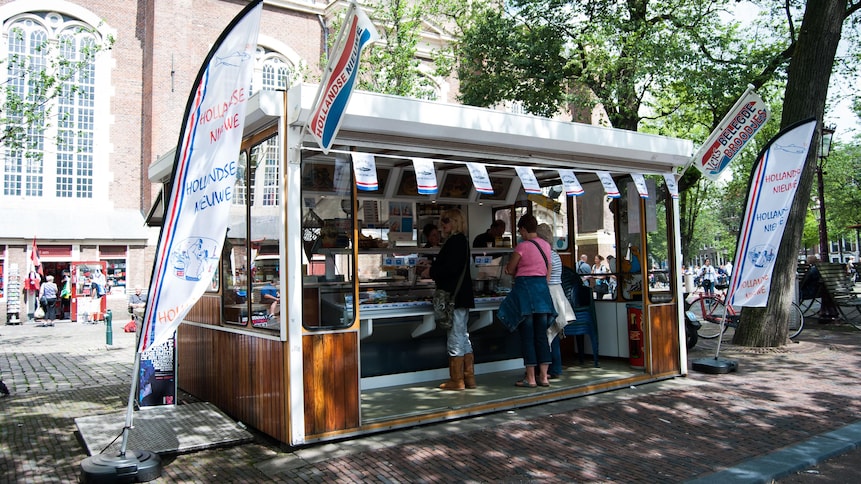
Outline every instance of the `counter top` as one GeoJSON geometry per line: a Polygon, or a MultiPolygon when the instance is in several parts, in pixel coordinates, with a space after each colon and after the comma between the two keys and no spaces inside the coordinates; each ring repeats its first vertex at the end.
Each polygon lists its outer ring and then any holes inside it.
{"type": "MultiPolygon", "coordinates": [[[[432,311],[432,302],[427,300],[420,300],[418,301],[390,302],[376,303],[361,303],[359,306],[360,311],[364,312],[373,311],[378,311],[409,308],[410,309],[421,309],[425,308],[432,311]]],[[[503,301],[506,296],[489,296],[485,297],[475,297],[476,310],[482,306],[492,304],[497,305],[503,301]]],[[[352,304],[347,304],[346,309],[352,309],[352,304]]]]}

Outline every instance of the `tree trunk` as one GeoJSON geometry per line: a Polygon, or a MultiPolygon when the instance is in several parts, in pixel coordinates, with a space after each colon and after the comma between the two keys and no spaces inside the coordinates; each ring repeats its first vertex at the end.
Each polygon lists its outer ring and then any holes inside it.
{"type": "MultiPolygon", "coordinates": [[[[781,129],[813,115],[821,123],[824,112],[828,86],[846,12],[847,0],[808,0],[799,33],[795,51],[790,62],[781,123],[781,129]]],[[[745,308],[732,343],[746,346],[773,347],[787,344],[787,323],[790,307],[796,291],[796,278],[797,256],[800,246],[804,223],[819,152],[819,129],[806,159],[804,170],[789,215],[776,260],[766,308],[745,308]]]]}

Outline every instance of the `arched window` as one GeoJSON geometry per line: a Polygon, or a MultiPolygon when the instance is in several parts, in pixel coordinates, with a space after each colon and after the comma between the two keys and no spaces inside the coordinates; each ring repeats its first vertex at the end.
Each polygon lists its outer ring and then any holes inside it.
{"type": "Polygon", "coordinates": [[[258,86],[263,90],[285,90],[291,85],[299,80],[298,70],[296,65],[288,59],[288,57],[278,52],[269,49],[264,46],[258,45],[256,59],[255,75],[252,84],[252,94],[258,90],[258,86]]]}
{"type": "MultiPolygon", "coordinates": [[[[234,192],[236,196],[232,199],[235,206],[249,203],[253,206],[276,206],[280,204],[278,193],[278,182],[280,178],[280,140],[277,135],[252,148],[251,165],[247,174],[244,170],[237,176],[234,192]]],[[[285,90],[301,79],[297,65],[286,56],[259,44],[256,56],[255,72],[252,83],[252,94],[258,90],[285,90]]],[[[293,58],[298,58],[294,52],[289,51],[293,58]]]]}
{"type": "Polygon", "coordinates": [[[94,197],[95,152],[97,125],[96,91],[97,69],[96,55],[102,40],[97,30],[84,22],[57,12],[36,12],[19,14],[6,20],[3,25],[6,89],[5,93],[4,136],[3,195],[12,196],[89,199],[94,197]],[[58,83],[45,82],[45,77],[58,83]]]}
{"type": "Polygon", "coordinates": [[[263,60],[262,67],[262,89],[267,90],[273,90],[286,89],[290,80],[291,68],[283,59],[277,56],[269,56],[263,60]]]}

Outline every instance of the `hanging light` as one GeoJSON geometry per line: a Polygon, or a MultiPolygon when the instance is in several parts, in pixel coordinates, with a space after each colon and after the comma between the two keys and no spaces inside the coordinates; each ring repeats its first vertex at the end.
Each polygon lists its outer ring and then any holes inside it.
{"type": "Polygon", "coordinates": [[[833,136],[836,130],[836,125],[831,125],[829,126],[823,126],[821,130],[820,154],[820,158],[827,158],[830,154],[832,144],[833,136]]]}
{"type": "Polygon", "coordinates": [[[818,212],[820,255],[821,261],[828,261],[829,257],[827,228],[824,192],[824,188],[825,162],[830,154],[834,132],[836,128],[835,124],[821,127],[820,149],[819,162],[817,166],[818,212]]]}

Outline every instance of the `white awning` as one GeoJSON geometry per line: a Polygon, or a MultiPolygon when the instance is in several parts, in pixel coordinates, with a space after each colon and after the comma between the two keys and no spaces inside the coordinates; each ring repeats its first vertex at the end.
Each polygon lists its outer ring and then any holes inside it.
{"type": "MultiPolygon", "coordinates": [[[[693,154],[694,147],[692,141],[631,131],[510,113],[475,107],[435,102],[357,91],[350,100],[334,145],[348,146],[359,151],[406,157],[422,156],[432,159],[554,168],[569,168],[578,171],[608,171],[619,173],[663,174],[686,165],[693,154]]],[[[310,116],[317,86],[302,84],[288,90],[287,115],[291,126],[303,126],[310,116]]],[[[312,148],[317,145],[307,135],[304,145],[312,148]]]]}

